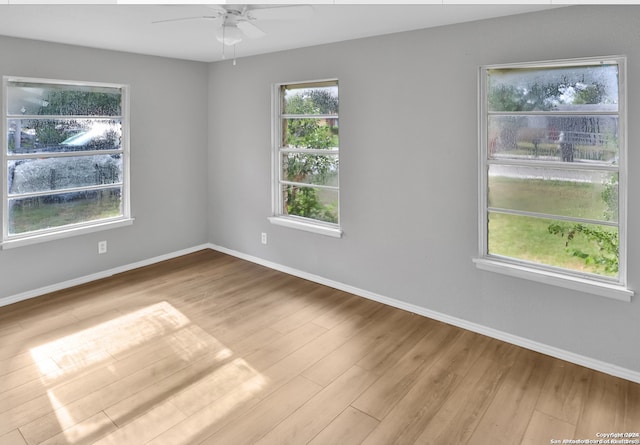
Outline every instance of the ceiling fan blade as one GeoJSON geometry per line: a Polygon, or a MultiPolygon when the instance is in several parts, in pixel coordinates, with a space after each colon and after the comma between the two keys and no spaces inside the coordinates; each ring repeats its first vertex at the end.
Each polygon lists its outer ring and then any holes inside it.
{"type": "Polygon", "coordinates": [[[219,18],[219,16],[195,16],[193,17],[175,18],[171,19],[159,20],[151,22],[153,24],[165,23],[170,22],[174,22],[185,21],[201,19],[207,19],[214,20],[219,18]]]}
{"type": "Polygon", "coordinates": [[[223,6],[219,5],[214,5],[210,4],[205,6],[219,15],[223,15],[227,13],[227,11],[223,6]]]}
{"type": "Polygon", "coordinates": [[[258,20],[288,20],[309,18],[313,13],[313,8],[309,5],[296,5],[292,6],[283,6],[259,8],[249,8],[248,13],[249,17],[258,20]]]}
{"type": "Polygon", "coordinates": [[[262,37],[266,35],[266,33],[254,24],[247,21],[239,21],[236,26],[246,35],[251,38],[258,38],[262,37]]]}

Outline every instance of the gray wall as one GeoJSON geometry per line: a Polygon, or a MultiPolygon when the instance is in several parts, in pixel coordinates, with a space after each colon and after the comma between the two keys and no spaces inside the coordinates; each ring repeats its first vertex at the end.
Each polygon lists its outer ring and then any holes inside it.
{"type": "MultiPolygon", "coordinates": [[[[361,40],[241,59],[235,67],[228,61],[210,65],[0,37],[0,74],[124,83],[131,84],[132,212],[136,220],[133,226],[9,250],[0,251],[0,299],[209,242],[428,309],[640,372],[640,303],[625,303],[476,270],[471,260],[477,251],[477,67],[484,64],[617,54],[628,54],[630,194],[629,228],[639,227],[640,208],[634,192],[639,189],[640,158],[636,152],[640,131],[634,120],[640,103],[640,7],[569,7],[545,12],[361,40]],[[341,89],[341,214],[345,237],[336,239],[271,225],[266,221],[271,211],[270,145],[271,137],[270,92],[272,83],[326,78],[339,77],[341,89]],[[103,238],[109,241],[109,254],[97,256],[95,244],[103,238]],[[260,244],[260,231],[269,233],[269,245],[260,244]]],[[[632,230],[629,235],[629,282],[637,290],[640,264],[640,237],[632,230]]]]}
{"type": "Polygon", "coordinates": [[[8,250],[0,250],[0,299],[89,275],[201,244],[207,242],[207,111],[207,64],[97,50],[25,40],[0,37],[0,75],[11,75],[76,80],[122,83],[130,85],[132,214],[136,221],[132,226],[8,250]],[[98,240],[108,240],[108,254],[97,256],[98,240]]]}
{"type": "Polygon", "coordinates": [[[640,142],[640,127],[634,123],[640,106],[640,7],[570,7],[543,12],[366,39],[242,59],[234,67],[229,61],[212,64],[209,74],[209,197],[210,241],[215,244],[405,302],[605,362],[640,372],[640,301],[626,303],[477,270],[471,260],[477,253],[478,142],[477,137],[477,70],[479,65],[512,62],[624,54],[628,55],[630,193],[629,214],[629,281],[631,288],[638,289],[640,238],[633,229],[640,226],[639,182],[640,160],[636,148],[640,142]],[[341,182],[341,217],[345,237],[336,239],[272,225],[266,220],[271,211],[270,144],[271,137],[270,90],[272,83],[320,79],[334,76],[340,80],[341,182]],[[260,244],[260,231],[269,233],[269,245],[260,244]]]}

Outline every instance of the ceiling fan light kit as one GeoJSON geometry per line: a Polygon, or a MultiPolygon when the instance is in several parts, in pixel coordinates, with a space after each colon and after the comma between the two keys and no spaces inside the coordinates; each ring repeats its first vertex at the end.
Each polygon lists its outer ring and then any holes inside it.
{"type": "Polygon", "coordinates": [[[216,31],[216,39],[225,45],[230,46],[234,45],[241,42],[243,37],[242,31],[238,28],[236,24],[229,23],[225,23],[216,31]]]}
{"type": "MultiPolygon", "coordinates": [[[[253,23],[257,21],[268,20],[290,20],[301,19],[310,17],[313,12],[313,8],[309,5],[277,6],[261,6],[257,7],[241,6],[233,6],[209,5],[208,8],[212,13],[198,16],[157,20],[151,23],[164,23],[203,19],[214,20],[223,19],[217,33],[217,40],[224,41],[221,33],[232,35],[241,42],[243,35],[253,38],[263,37],[266,33],[253,23]]],[[[238,42],[228,44],[232,45],[238,42]]]]}
{"type": "Polygon", "coordinates": [[[289,20],[307,18],[312,14],[313,8],[308,5],[278,6],[231,6],[209,5],[208,8],[213,14],[202,15],[193,17],[173,18],[155,21],[152,23],[162,23],[201,19],[216,20],[221,19],[221,23],[215,33],[216,40],[222,44],[222,58],[225,59],[225,46],[233,47],[235,66],[235,49],[237,44],[243,41],[244,37],[257,38],[265,36],[265,32],[252,22],[264,20],[289,20]]]}

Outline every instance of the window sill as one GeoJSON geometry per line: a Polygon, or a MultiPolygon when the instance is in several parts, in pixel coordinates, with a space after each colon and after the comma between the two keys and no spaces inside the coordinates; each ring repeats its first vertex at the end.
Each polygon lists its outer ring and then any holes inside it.
{"type": "Polygon", "coordinates": [[[17,238],[5,241],[0,246],[2,250],[4,250],[40,243],[85,234],[132,225],[134,220],[133,218],[128,218],[109,221],[78,227],[70,228],[53,232],[45,233],[17,238]]]}
{"type": "Polygon", "coordinates": [[[475,258],[473,260],[477,268],[514,277],[530,280],[600,296],[626,302],[630,302],[633,295],[634,291],[622,286],[613,284],[603,283],[587,279],[546,271],[541,271],[519,265],[511,264],[485,258],[475,258]]]}
{"type": "Polygon", "coordinates": [[[309,222],[308,220],[296,219],[290,217],[278,216],[268,218],[269,222],[273,224],[319,234],[336,238],[342,238],[342,231],[339,227],[335,226],[324,225],[320,223],[309,222]]]}

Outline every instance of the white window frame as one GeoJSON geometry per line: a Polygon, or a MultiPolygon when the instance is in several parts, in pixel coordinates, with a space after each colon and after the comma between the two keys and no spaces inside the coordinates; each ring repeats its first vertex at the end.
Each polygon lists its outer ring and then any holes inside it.
{"type": "MultiPolygon", "coordinates": [[[[282,147],[283,135],[283,120],[294,117],[283,113],[281,93],[283,87],[289,86],[302,87],[307,85],[311,88],[326,84],[334,84],[338,87],[338,78],[325,79],[308,81],[286,82],[274,84],[272,90],[272,215],[268,219],[272,224],[301,230],[337,238],[341,237],[343,233],[339,222],[333,223],[292,215],[283,214],[283,203],[282,185],[289,184],[294,184],[287,181],[282,177],[282,155],[288,153],[326,154],[339,155],[339,147],[332,150],[322,150],[298,149],[282,147]]],[[[338,198],[341,192],[339,187],[310,184],[296,184],[302,186],[312,186],[316,188],[325,188],[338,192],[338,198]]],[[[325,118],[338,119],[338,115],[308,115],[309,118],[325,118]]],[[[338,219],[340,222],[340,204],[338,204],[338,219]]],[[[338,177],[340,174],[340,169],[338,169],[338,177]]]]}
{"type": "MultiPolygon", "coordinates": [[[[627,257],[626,253],[627,235],[627,120],[626,93],[626,56],[611,56],[525,63],[480,66],[479,77],[479,204],[478,210],[479,232],[479,255],[474,260],[476,266],[480,269],[566,288],[628,302],[635,293],[627,287],[627,257]],[[616,170],[619,175],[619,208],[618,225],[619,247],[619,273],[617,279],[570,271],[548,265],[541,265],[488,253],[488,175],[489,165],[500,161],[489,160],[487,155],[488,123],[487,71],[494,69],[506,69],[556,68],[565,66],[588,65],[597,65],[603,63],[614,63],[618,65],[619,97],[618,114],[619,120],[619,164],[616,170]]],[[[537,166],[536,160],[525,163],[537,166]]],[[[550,166],[546,163],[541,165],[550,166]]]]}
{"type": "MultiPolygon", "coordinates": [[[[131,225],[133,221],[130,208],[129,123],[129,85],[97,82],[92,82],[13,76],[3,76],[2,132],[3,139],[0,157],[2,161],[2,171],[0,175],[0,188],[2,192],[2,217],[0,221],[2,236],[0,246],[2,250],[33,244],[131,225]],[[98,116],[102,118],[117,118],[121,120],[121,150],[83,152],[82,155],[95,154],[107,154],[116,153],[122,156],[122,188],[121,201],[122,215],[115,217],[66,225],[58,227],[33,231],[20,234],[9,234],[9,195],[7,177],[9,160],[15,157],[10,155],[8,149],[7,126],[8,120],[17,116],[10,116],[8,112],[8,93],[9,84],[15,82],[74,86],[103,87],[121,90],[121,116],[98,116]]],[[[60,154],[47,152],[46,157],[61,157],[74,155],[70,152],[60,154]]],[[[52,115],[53,118],[72,118],[85,116],[74,116],[52,115]]],[[[42,118],[47,116],[19,116],[23,118],[42,118]]],[[[80,187],[74,190],[90,189],[95,187],[80,187]]]]}

